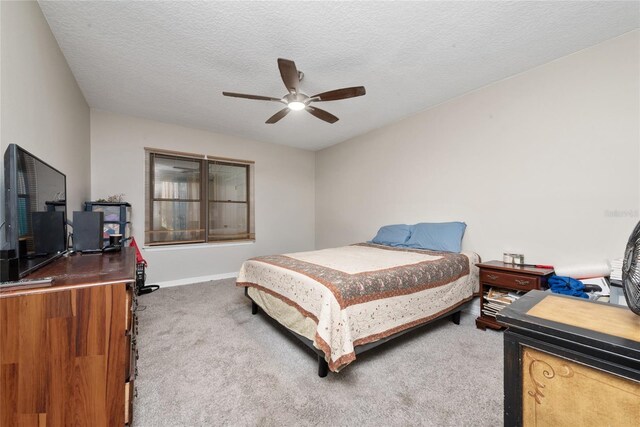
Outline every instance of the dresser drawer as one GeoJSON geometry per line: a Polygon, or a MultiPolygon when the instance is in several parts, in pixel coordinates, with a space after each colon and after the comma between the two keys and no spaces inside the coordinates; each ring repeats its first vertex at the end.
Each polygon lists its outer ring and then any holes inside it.
{"type": "Polygon", "coordinates": [[[133,303],[133,295],[132,289],[128,287],[126,291],[125,298],[125,319],[126,331],[130,331],[132,325],[133,303]]]}
{"type": "Polygon", "coordinates": [[[125,383],[125,405],[124,409],[125,415],[125,425],[131,425],[133,420],[133,401],[135,397],[136,391],[133,380],[125,383]]]}
{"type": "Polygon", "coordinates": [[[127,380],[135,379],[137,376],[137,363],[138,357],[137,338],[133,336],[130,342],[129,350],[126,362],[128,370],[127,368],[128,373],[127,380]]]}
{"type": "Polygon", "coordinates": [[[538,289],[539,280],[536,276],[523,275],[492,270],[481,269],[480,276],[480,280],[482,283],[491,284],[499,286],[504,286],[510,288],[522,290],[527,290],[538,289]]]}

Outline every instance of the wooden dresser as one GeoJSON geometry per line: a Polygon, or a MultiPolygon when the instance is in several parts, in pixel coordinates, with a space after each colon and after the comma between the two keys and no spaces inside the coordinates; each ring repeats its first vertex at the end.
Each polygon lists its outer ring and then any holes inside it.
{"type": "Polygon", "coordinates": [[[505,396],[504,425],[512,426],[637,426],[640,419],[640,317],[632,313],[628,308],[533,290],[497,314],[498,321],[509,329],[504,333],[504,390],[505,396]]]}
{"type": "Polygon", "coordinates": [[[0,426],[120,426],[131,423],[132,415],[137,352],[135,342],[136,338],[135,253],[132,248],[124,248],[121,252],[87,255],[78,254],[61,258],[28,276],[29,279],[54,277],[53,284],[48,287],[12,290],[0,292],[0,426]]]}

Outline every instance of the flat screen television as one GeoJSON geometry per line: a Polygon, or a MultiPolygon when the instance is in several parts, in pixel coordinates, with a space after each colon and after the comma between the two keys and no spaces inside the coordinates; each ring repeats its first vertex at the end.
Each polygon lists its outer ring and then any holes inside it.
{"type": "Polygon", "coordinates": [[[64,254],[67,247],[66,221],[67,217],[66,194],[66,175],[15,144],[9,144],[4,156],[5,212],[4,234],[5,240],[2,249],[18,258],[19,277],[23,277],[64,254]]]}

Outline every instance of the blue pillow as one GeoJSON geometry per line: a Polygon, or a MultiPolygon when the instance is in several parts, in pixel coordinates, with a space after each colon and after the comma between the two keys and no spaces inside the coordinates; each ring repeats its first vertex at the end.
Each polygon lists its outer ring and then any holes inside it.
{"type": "Polygon", "coordinates": [[[372,239],[371,243],[381,244],[391,246],[397,246],[404,245],[409,240],[411,233],[411,226],[403,224],[399,224],[395,225],[388,225],[380,228],[376,236],[372,239]]]}
{"type": "Polygon", "coordinates": [[[403,245],[407,247],[459,253],[461,250],[461,245],[466,226],[465,222],[448,222],[446,223],[420,223],[412,226],[410,239],[403,245]]]}

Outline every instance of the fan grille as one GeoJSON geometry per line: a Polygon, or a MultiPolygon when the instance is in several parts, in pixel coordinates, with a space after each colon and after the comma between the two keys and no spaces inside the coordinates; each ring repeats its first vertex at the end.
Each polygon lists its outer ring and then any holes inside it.
{"type": "Polygon", "coordinates": [[[623,290],[629,308],[635,313],[640,315],[640,221],[633,231],[628,241],[623,262],[622,276],[623,290]]]}

